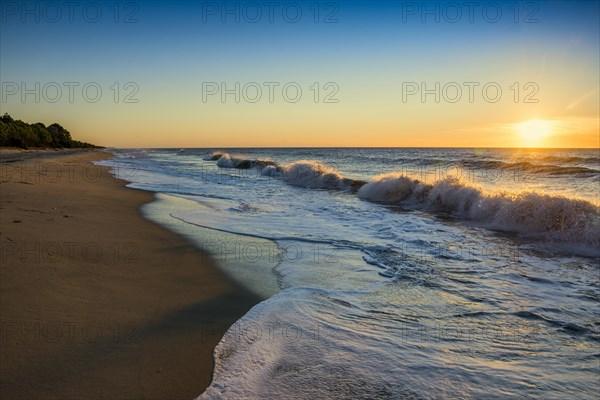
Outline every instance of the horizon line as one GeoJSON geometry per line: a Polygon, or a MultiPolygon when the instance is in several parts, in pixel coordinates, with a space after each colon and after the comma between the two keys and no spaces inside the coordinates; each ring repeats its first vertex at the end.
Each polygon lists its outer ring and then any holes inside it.
{"type": "Polygon", "coordinates": [[[521,150],[590,150],[595,149],[600,150],[600,147],[507,147],[462,146],[246,146],[241,146],[237,147],[225,146],[195,147],[183,147],[179,146],[169,147],[129,147],[103,146],[107,149],[194,149],[395,149],[393,148],[402,149],[498,149],[521,150]]]}

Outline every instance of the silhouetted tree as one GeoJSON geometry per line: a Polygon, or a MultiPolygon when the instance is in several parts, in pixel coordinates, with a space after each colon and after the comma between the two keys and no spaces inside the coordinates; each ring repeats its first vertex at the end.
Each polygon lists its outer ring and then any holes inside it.
{"type": "Polygon", "coordinates": [[[7,146],[24,148],[35,147],[69,148],[73,147],[80,148],[93,148],[97,146],[84,142],[77,141],[72,139],[70,132],[57,123],[54,123],[47,127],[42,123],[29,124],[19,120],[15,120],[6,112],[0,119],[0,146],[7,146]]]}

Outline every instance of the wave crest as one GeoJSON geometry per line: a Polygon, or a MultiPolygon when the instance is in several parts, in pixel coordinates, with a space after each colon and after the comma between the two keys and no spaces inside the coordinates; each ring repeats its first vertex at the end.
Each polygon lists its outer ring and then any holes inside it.
{"type": "Polygon", "coordinates": [[[289,183],[294,185],[309,188],[334,189],[343,189],[347,188],[348,182],[339,172],[318,161],[306,160],[299,160],[285,165],[282,168],[284,180],[289,183]]]}
{"type": "Polygon", "coordinates": [[[489,228],[507,231],[515,231],[526,236],[540,237],[552,241],[564,241],[597,247],[600,243],[600,209],[588,201],[532,192],[487,194],[476,188],[468,185],[455,178],[447,178],[432,184],[427,184],[398,173],[390,173],[376,176],[358,191],[359,197],[365,200],[390,204],[401,204],[413,208],[445,213],[482,223],[489,228]]]}

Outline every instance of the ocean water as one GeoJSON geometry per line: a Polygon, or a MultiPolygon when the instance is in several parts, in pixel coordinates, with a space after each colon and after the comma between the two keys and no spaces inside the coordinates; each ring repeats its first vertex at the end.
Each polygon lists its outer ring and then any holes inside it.
{"type": "Polygon", "coordinates": [[[425,149],[192,149],[114,150],[115,159],[103,162],[133,187],[157,192],[157,200],[142,209],[147,217],[191,238],[207,249],[229,275],[265,299],[231,327],[215,350],[214,381],[199,399],[235,398],[282,399],[361,398],[393,399],[420,398],[597,398],[600,391],[600,156],[599,150],[425,149]]]}

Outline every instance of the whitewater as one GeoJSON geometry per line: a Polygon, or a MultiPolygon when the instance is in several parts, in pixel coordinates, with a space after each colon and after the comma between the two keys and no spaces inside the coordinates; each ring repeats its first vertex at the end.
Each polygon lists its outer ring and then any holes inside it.
{"type": "Polygon", "coordinates": [[[230,328],[215,350],[214,382],[199,398],[523,398],[595,398],[600,388],[600,265],[600,152],[595,150],[426,149],[192,149],[112,150],[116,158],[102,162],[133,187],[156,192],[156,200],[143,208],[144,216],[190,238],[213,255],[225,273],[265,299],[230,328]]]}

